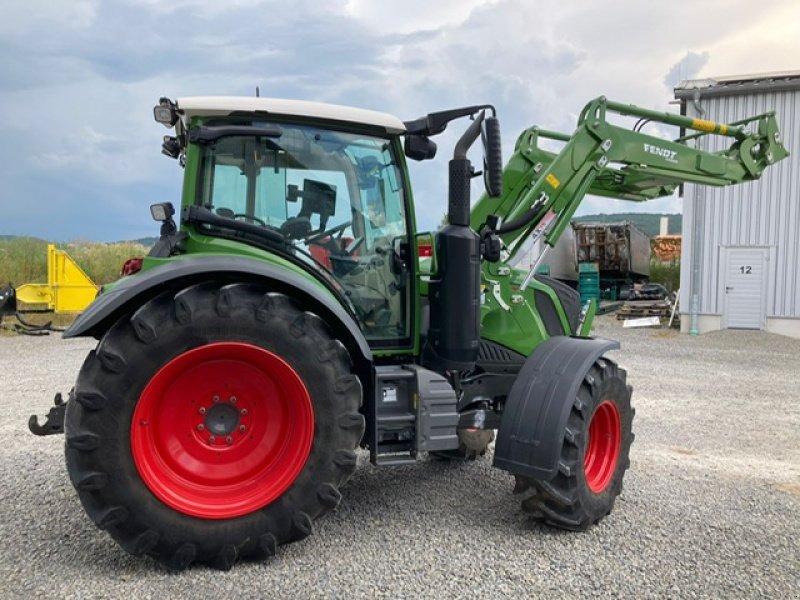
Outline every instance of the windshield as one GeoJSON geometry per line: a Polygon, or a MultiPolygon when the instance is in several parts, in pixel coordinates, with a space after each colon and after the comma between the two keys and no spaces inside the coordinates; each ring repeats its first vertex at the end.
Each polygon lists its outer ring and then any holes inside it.
{"type": "Polygon", "coordinates": [[[202,155],[197,203],[219,216],[280,232],[289,241],[291,253],[333,277],[352,304],[368,339],[395,341],[409,337],[408,272],[399,255],[401,243],[407,244],[408,236],[401,174],[390,141],[384,138],[299,125],[280,124],[280,136],[226,136],[201,146],[202,155]]]}

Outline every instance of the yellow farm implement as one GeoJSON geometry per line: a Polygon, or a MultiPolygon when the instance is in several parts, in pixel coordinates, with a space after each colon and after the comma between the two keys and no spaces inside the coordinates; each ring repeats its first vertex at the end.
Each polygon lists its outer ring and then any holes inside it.
{"type": "Polygon", "coordinates": [[[95,298],[99,289],[66,251],[58,249],[52,244],[48,244],[47,283],[28,283],[15,288],[10,285],[0,290],[0,319],[4,315],[15,315],[22,325],[16,327],[18,331],[33,332],[42,332],[50,328],[50,323],[38,326],[29,324],[21,317],[21,313],[32,313],[53,312],[57,314],[81,313],[95,298]],[[17,303],[25,305],[25,308],[20,308],[17,303]]]}
{"type": "Polygon", "coordinates": [[[16,297],[18,302],[33,305],[47,305],[47,309],[56,313],[80,313],[96,298],[98,288],[74,260],[68,255],[66,251],[57,249],[55,245],[48,244],[48,278],[46,284],[26,284],[16,288],[16,297]]]}

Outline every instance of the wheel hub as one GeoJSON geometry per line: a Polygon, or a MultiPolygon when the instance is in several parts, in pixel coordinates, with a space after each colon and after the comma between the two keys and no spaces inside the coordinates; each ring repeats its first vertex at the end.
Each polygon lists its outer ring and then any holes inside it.
{"type": "Polygon", "coordinates": [[[280,496],[301,472],[310,453],[314,432],[314,416],[310,396],[299,374],[280,357],[261,347],[237,342],[219,342],[198,347],[181,354],[167,363],[156,373],[142,392],[131,422],[131,449],[138,472],[150,491],[165,504],[185,514],[210,519],[235,518],[262,508],[280,496]]]}
{"type": "Polygon", "coordinates": [[[620,451],[621,439],[621,433],[620,414],[615,404],[609,400],[605,400],[598,405],[593,414],[589,425],[587,445],[584,460],[584,470],[587,483],[591,491],[595,493],[601,493],[608,487],[616,470],[620,451]]]}
{"type": "Polygon", "coordinates": [[[210,434],[217,436],[227,436],[235,431],[238,431],[240,420],[240,414],[238,409],[230,403],[217,403],[205,412],[204,427],[210,434]]]}

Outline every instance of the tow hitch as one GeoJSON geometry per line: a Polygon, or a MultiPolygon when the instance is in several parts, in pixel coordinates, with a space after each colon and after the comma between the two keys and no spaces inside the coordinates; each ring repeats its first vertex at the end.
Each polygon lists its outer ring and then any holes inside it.
{"type": "Polygon", "coordinates": [[[46,417],[44,423],[40,425],[38,421],[38,416],[35,414],[29,417],[28,425],[31,432],[36,435],[41,436],[60,434],[64,433],[64,424],[66,403],[63,399],[61,393],[56,393],[54,400],[55,406],[52,407],[46,417]]]}

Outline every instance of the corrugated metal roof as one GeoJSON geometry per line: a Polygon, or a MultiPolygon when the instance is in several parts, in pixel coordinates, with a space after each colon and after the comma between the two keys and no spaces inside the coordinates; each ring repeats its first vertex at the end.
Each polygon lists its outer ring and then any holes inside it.
{"type": "Polygon", "coordinates": [[[800,89],[800,71],[782,71],[766,73],[745,75],[721,76],[682,81],[674,89],[675,97],[677,98],[717,96],[759,92],[773,92],[800,89]]]}

